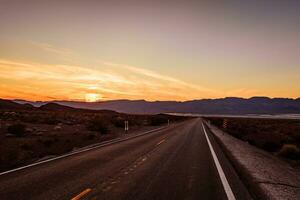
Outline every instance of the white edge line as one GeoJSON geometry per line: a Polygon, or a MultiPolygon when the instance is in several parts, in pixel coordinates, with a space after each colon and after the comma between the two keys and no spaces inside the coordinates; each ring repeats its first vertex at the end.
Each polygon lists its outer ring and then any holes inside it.
{"type": "Polygon", "coordinates": [[[229,200],[236,200],[236,199],[229,184],[224,172],[222,168],[214,150],[208,137],[208,135],[205,129],[203,122],[202,121],[202,125],[208,144],[214,161],[221,180],[223,186],[228,199],[229,200]]]}
{"type": "Polygon", "coordinates": [[[34,163],[24,166],[10,170],[6,171],[0,173],[0,176],[14,172],[38,165],[56,160],[71,156],[72,155],[78,154],[81,153],[106,146],[116,143],[129,140],[134,138],[138,137],[154,132],[159,131],[168,127],[170,126],[165,126],[163,127],[162,127],[141,133],[133,136],[120,139],[119,138],[108,141],[103,142],[101,143],[95,144],[91,147],[89,148],[85,148],[81,150],[76,151],[59,156],[42,161],[34,163]]]}

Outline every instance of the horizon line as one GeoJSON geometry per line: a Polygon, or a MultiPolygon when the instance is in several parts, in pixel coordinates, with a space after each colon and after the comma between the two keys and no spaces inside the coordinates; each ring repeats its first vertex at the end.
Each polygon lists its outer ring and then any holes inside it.
{"type": "Polygon", "coordinates": [[[92,102],[81,100],[75,100],[77,99],[71,100],[65,100],[61,99],[51,100],[31,100],[23,99],[5,98],[1,98],[0,96],[0,99],[4,100],[17,101],[40,102],[67,102],[86,103],[97,103],[113,101],[136,101],[155,102],[182,102],[196,101],[207,100],[217,100],[231,98],[241,99],[248,100],[254,98],[259,98],[278,99],[283,99],[296,100],[300,99],[300,97],[295,98],[287,97],[278,97],[260,96],[245,97],[231,96],[225,96],[227,97],[213,98],[203,98],[187,100],[183,101],[175,100],[155,100],[137,99],[113,99],[96,101],[92,102]]]}

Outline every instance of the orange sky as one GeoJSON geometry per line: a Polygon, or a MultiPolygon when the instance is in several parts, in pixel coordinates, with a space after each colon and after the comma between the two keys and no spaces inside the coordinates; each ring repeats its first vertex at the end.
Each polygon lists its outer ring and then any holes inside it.
{"type": "Polygon", "coordinates": [[[157,100],[155,99],[166,100],[170,99],[179,100],[185,100],[191,98],[197,98],[201,92],[206,96],[214,97],[218,96],[217,92],[212,90],[188,83],[144,69],[123,65],[108,63],[101,64],[109,68],[100,70],[77,66],[61,65],[46,65],[34,63],[24,63],[5,60],[0,60],[1,77],[1,85],[0,96],[6,98],[17,98],[35,100],[52,100],[56,99],[73,100],[88,100],[117,99],[138,99],[157,100]]]}
{"type": "MultiPolygon", "coordinates": [[[[264,95],[258,91],[241,88],[237,90],[224,92],[219,90],[202,87],[198,85],[189,83],[145,69],[131,66],[110,63],[101,61],[98,65],[107,67],[100,70],[96,68],[89,68],[80,66],[62,65],[49,65],[33,63],[18,62],[0,59],[0,77],[1,81],[0,86],[0,98],[35,100],[67,100],[90,101],[117,99],[135,99],[158,100],[185,100],[203,98],[217,98],[227,96],[235,96],[248,97],[256,95],[264,95]]],[[[271,92],[273,90],[269,90],[269,96],[273,96],[271,92]]],[[[296,97],[297,93],[291,94],[292,97],[296,97]]]]}
{"type": "Polygon", "coordinates": [[[68,100],[91,101],[119,99],[174,100],[188,100],[206,98],[219,98],[229,96],[246,97],[259,96],[300,98],[300,39],[300,16],[298,6],[286,1],[259,2],[255,1],[243,4],[234,3],[222,4],[188,0],[183,3],[171,1],[167,4],[154,1],[122,1],[114,0],[105,2],[63,1],[40,2],[31,0],[25,1],[11,0],[0,4],[0,98],[35,100],[68,100]]]}

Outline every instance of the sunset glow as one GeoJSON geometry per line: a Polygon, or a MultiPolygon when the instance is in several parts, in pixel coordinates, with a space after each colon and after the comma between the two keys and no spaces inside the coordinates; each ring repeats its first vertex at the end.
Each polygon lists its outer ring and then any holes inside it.
{"type": "Polygon", "coordinates": [[[85,95],[85,101],[88,102],[96,102],[100,100],[101,99],[99,94],[97,94],[89,93],[85,95]]]}
{"type": "Polygon", "coordinates": [[[91,102],[116,99],[174,100],[180,101],[205,98],[219,98],[229,96],[245,97],[260,96],[298,98],[300,94],[300,62],[299,58],[300,48],[300,31],[299,22],[300,16],[296,5],[291,5],[282,1],[262,4],[257,1],[253,3],[221,5],[191,1],[183,5],[176,1],[169,4],[151,3],[140,1],[127,3],[114,1],[101,2],[65,1],[38,2],[30,1],[4,1],[0,7],[0,24],[1,28],[0,41],[0,98],[35,100],[70,100],[91,102]]]}

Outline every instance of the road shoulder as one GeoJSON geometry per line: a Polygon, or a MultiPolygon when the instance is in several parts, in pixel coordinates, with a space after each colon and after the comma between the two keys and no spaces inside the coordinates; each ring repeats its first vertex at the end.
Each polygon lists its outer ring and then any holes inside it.
{"type": "Polygon", "coordinates": [[[223,149],[243,181],[245,182],[255,199],[268,199],[272,200],[283,199],[295,200],[300,198],[300,178],[298,173],[290,165],[266,152],[233,137],[210,124],[206,123],[209,129],[223,149]]]}

